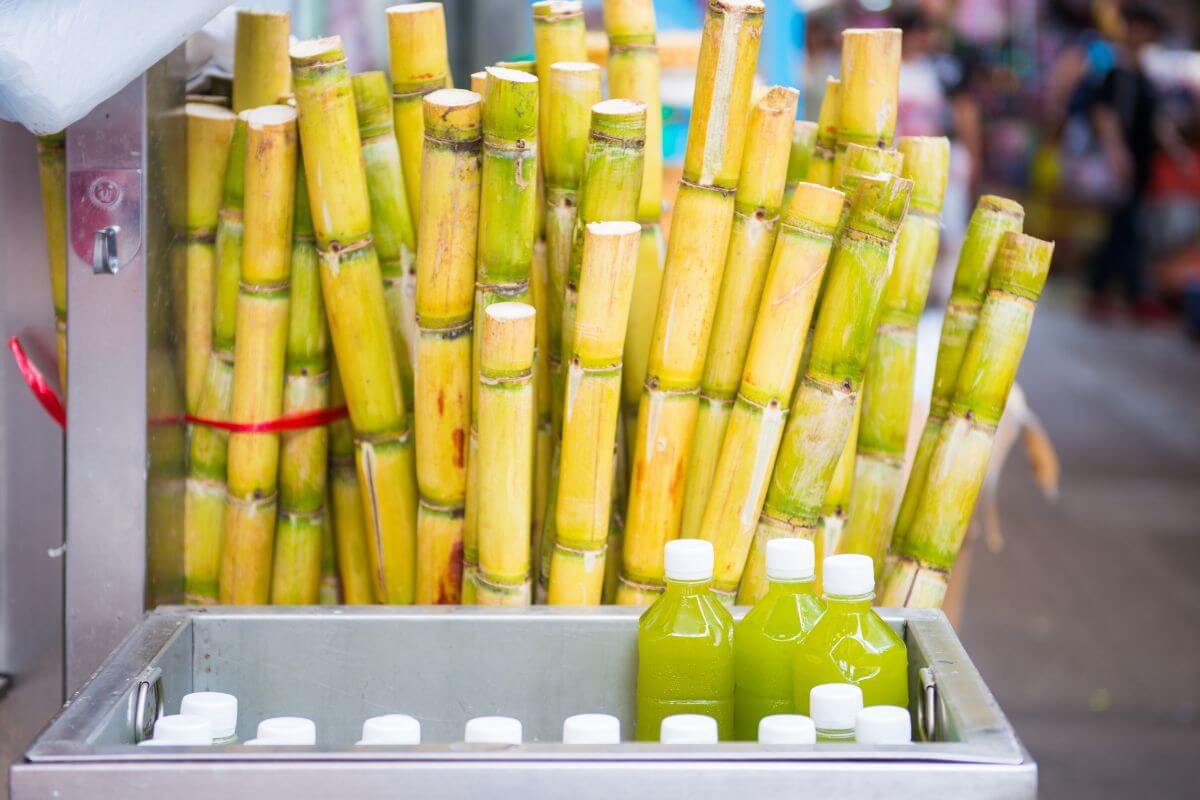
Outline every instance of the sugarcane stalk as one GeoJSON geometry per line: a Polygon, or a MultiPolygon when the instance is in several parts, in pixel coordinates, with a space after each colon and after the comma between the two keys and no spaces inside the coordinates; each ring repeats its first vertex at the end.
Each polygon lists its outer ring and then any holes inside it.
{"type": "Polygon", "coordinates": [[[420,210],[420,178],[424,140],[423,97],[430,92],[451,86],[443,5],[439,2],[415,2],[390,7],[386,11],[395,136],[398,143],[404,180],[405,197],[408,204],[411,224],[419,228],[420,210]]]}
{"type": "MultiPolygon", "coordinates": [[[[556,538],[550,565],[548,603],[560,605],[598,605],[602,597],[614,475],[613,449],[615,444],[621,397],[621,359],[636,266],[640,224],[630,221],[592,222],[585,227],[577,307],[564,402],[561,456],[556,497],[556,538]]],[[[640,163],[634,177],[641,179],[640,163]]]]}
{"type": "Polygon", "coordinates": [[[234,71],[232,93],[232,110],[238,112],[280,102],[291,90],[292,73],[288,57],[290,26],[290,15],[286,12],[239,9],[237,13],[234,56],[234,71]]]}
{"type": "MultiPolygon", "coordinates": [[[[821,512],[821,552],[832,554],[838,552],[846,521],[853,481],[860,421],[862,393],[856,397],[853,419],[824,499],[821,512]]],[[[903,155],[897,150],[871,147],[850,143],[839,149],[837,172],[842,190],[851,195],[862,178],[883,173],[898,175],[902,172],[903,155]]],[[[817,566],[818,586],[821,578],[821,567],[817,566]]],[[[868,369],[871,363],[868,354],[868,369]]],[[[819,293],[818,304],[822,300],[819,293]]]]}
{"type": "MultiPolygon", "coordinates": [[[[375,584],[369,552],[370,548],[363,509],[362,496],[355,466],[354,449],[354,434],[348,417],[329,423],[330,510],[342,602],[348,605],[365,605],[380,602],[375,594],[375,584]]],[[[335,360],[330,369],[330,403],[333,408],[345,405],[345,397],[335,360]]]]}
{"type": "MultiPolygon", "coordinates": [[[[237,307],[236,337],[230,419],[237,424],[256,424],[279,418],[282,409],[288,326],[293,219],[297,155],[296,112],[287,106],[262,106],[247,114],[244,208],[244,239],[237,307]]],[[[280,434],[237,431],[229,435],[224,535],[218,593],[222,604],[265,604],[269,601],[277,505],[277,487],[280,434]]]]}
{"type": "Polygon", "coordinates": [[[548,283],[545,322],[548,329],[547,359],[551,380],[551,415],[554,432],[561,430],[562,391],[563,384],[561,358],[564,335],[562,330],[563,308],[578,201],[577,194],[584,170],[584,156],[588,145],[592,108],[600,99],[601,70],[594,64],[561,61],[550,67],[543,90],[550,111],[542,140],[542,169],[545,185],[545,233],[548,283]]]}
{"type": "Polygon", "coordinates": [[[324,502],[326,512],[323,520],[322,531],[321,562],[321,572],[318,605],[342,605],[342,595],[340,577],[338,571],[336,545],[334,537],[330,495],[328,490],[324,502]]]}
{"type": "Polygon", "coordinates": [[[785,536],[816,539],[818,562],[821,556],[819,530],[821,506],[853,420],[854,409],[876,324],[877,311],[891,268],[897,231],[907,211],[912,181],[885,174],[862,179],[855,190],[848,215],[839,230],[824,282],[824,296],[818,312],[809,361],[794,397],[739,593],[744,602],[755,603],[766,588],[765,575],[757,570],[769,539],[785,536]]]}
{"type": "Polygon", "coordinates": [[[413,408],[413,378],[417,333],[415,301],[416,285],[415,245],[416,235],[405,190],[400,152],[393,123],[393,112],[386,75],[377,71],[351,76],[371,209],[371,230],[383,278],[384,291],[394,349],[398,358],[406,410],[413,408]]]}
{"type": "Polygon", "coordinates": [[[538,129],[540,140],[546,142],[552,120],[549,98],[552,65],[562,62],[573,63],[587,63],[586,34],[582,3],[575,0],[541,0],[531,5],[533,30],[534,70],[539,82],[539,114],[538,129]]]}
{"type": "Polygon", "coordinates": [[[1007,232],[1003,236],[992,266],[987,294],[963,357],[949,411],[934,448],[909,533],[897,553],[897,561],[881,582],[882,605],[913,607],[941,607],[951,570],[961,547],[985,475],[995,435],[1023,353],[1039,296],[1045,283],[1054,245],[1021,233],[1007,232]]]}
{"type": "Polygon", "coordinates": [[[555,446],[551,409],[553,400],[552,379],[548,357],[550,333],[549,325],[544,318],[550,313],[549,284],[546,243],[543,237],[534,243],[531,265],[530,290],[531,303],[537,312],[534,363],[535,409],[535,436],[534,451],[533,502],[531,518],[531,554],[540,553],[540,539],[549,506],[550,483],[555,446]]]}
{"type": "Polygon", "coordinates": [[[915,182],[909,211],[898,234],[895,263],[883,296],[879,322],[864,376],[853,481],[847,518],[838,551],[870,556],[880,568],[903,491],[903,471],[911,414],[916,352],[917,324],[925,304],[937,258],[942,204],[949,170],[949,143],[945,137],[900,137],[898,149],[903,156],[902,176],[915,182]]]}
{"type": "Polygon", "coordinates": [[[66,230],[66,189],[65,132],[38,136],[37,141],[39,175],[44,225],[55,321],[57,352],[57,367],[61,390],[65,396],[67,384],[66,359],[66,261],[67,253],[66,230]]]}
{"type": "Polygon", "coordinates": [[[350,76],[339,36],[298,43],[292,50],[300,135],[321,270],[322,293],[355,437],[355,453],[377,597],[388,603],[411,603],[414,596],[417,498],[413,452],[397,357],[393,346],[378,259],[371,237],[370,205],[350,76]]]}
{"type": "Polygon", "coordinates": [[[424,97],[425,137],[421,183],[423,195],[416,298],[418,325],[415,418],[417,478],[420,496],[417,525],[417,603],[458,603],[461,595],[464,509],[466,496],[467,436],[471,418],[472,332],[482,137],[480,95],[465,90],[441,89],[424,97]]]}
{"type": "Polygon", "coordinates": [[[786,179],[783,200],[783,207],[789,206],[799,183],[807,181],[809,166],[814,150],[818,128],[817,123],[811,121],[795,120],[792,126],[791,147],[787,164],[786,179]]]}
{"type": "Polygon", "coordinates": [[[187,154],[186,159],[186,208],[177,229],[184,239],[184,293],[182,331],[185,406],[189,414],[196,414],[212,348],[215,265],[215,237],[222,198],[225,173],[236,115],[218,106],[189,103],[185,105],[187,154]]]}
{"type": "MultiPolygon", "coordinates": [[[[488,67],[483,104],[483,144],[475,284],[474,329],[481,330],[486,309],[495,302],[527,301],[537,216],[536,182],[538,155],[538,82],[535,76],[509,69],[488,67]]],[[[477,537],[482,501],[480,485],[487,477],[481,474],[478,447],[479,376],[481,337],[473,338],[474,379],[472,384],[471,425],[468,438],[468,473],[464,533],[462,602],[471,603],[476,601],[476,575],[479,562],[477,537]]],[[[530,540],[526,529],[526,548],[530,540]]]]}
{"type": "Polygon", "coordinates": [[[830,76],[826,78],[825,91],[819,111],[814,145],[806,177],[806,181],[825,186],[838,186],[834,179],[834,170],[841,99],[841,80],[830,76]]]}
{"type": "Polygon", "coordinates": [[[699,529],[701,537],[713,542],[715,554],[714,588],[730,601],[738,584],[761,510],[799,367],[799,362],[844,201],[842,192],[802,182],[779,221],[779,231],[754,319],[754,327],[743,365],[736,397],[716,462],[712,486],[699,529]]]}
{"type": "MultiPolygon", "coordinates": [[[[328,468],[328,430],[325,425],[281,433],[279,481],[279,517],[277,525],[271,595],[272,604],[316,604],[320,599],[326,525],[326,503],[328,468]]],[[[318,260],[303,165],[297,165],[291,259],[290,296],[283,403],[283,414],[289,415],[322,410],[329,405],[328,333],[321,292],[318,260]]]]}
{"type": "Polygon", "coordinates": [[[892,147],[897,115],[902,32],[896,28],[872,28],[868,29],[845,29],[842,34],[840,100],[838,105],[837,150],[835,161],[835,181],[841,183],[837,161],[844,153],[847,145],[854,144],[886,149],[892,147]]]}
{"type": "Polygon", "coordinates": [[[478,572],[474,579],[477,603],[489,605],[527,605],[530,601],[530,521],[532,497],[533,410],[534,406],[532,372],[536,313],[533,307],[523,302],[503,301],[487,305],[482,316],[479,374],[478,444],[478,572]]]}
{"type": "MultiPolygon", "coordinates": [[[[632,437],[636,429],[636,417],[645,379],[651,338],[657,312],[663,271],[664,243],[661,228],[663,169],[661,81],[653,0],[605,0],[603,7],[605,29],[609,46],[606,66],[610,95],[642,102],[646,107],[646,139],[642,187],[638,205],[638,219],[643,225],[636,278],[623,358],[623,400],[626,435],[632,437]]],[[[607,563],[617,563],[616,554],[610,550],[607,563]]]]}
{"type": "Polygon", "coordinates": [[[698,415],[687,467],[682,521],[680,535],[686,538],[700,538],[702,521],[724,436],[756,319],[745,310],[757,308],[774,247],[790,152],[790,136],[800,93],[794,89],[776,86],[772,88],[752,107],[735,198],[735,210],[725,266],[701,381],[698,415]]]}
{"type": "MultiPolygon", "coordinates": [[[[229,148],[215,237],[216,269],[214,279],[212,319],[212,346],[196,414],[204,419],[228,422],[232,398],[234,349],[238,296],[243,245],[243,195],[248,111],[237,116],[229,148]]],[[[185,603],[209,604],[217,602],[226,494],[228,431],[196,423],[190,430],[188,473],[185,491],[183,565],[185,603]]]]}
{"type": "Polygon", "coordinates": [[[730,237],[734,207],[734,194],[749,114],[750,91],[760,40],[764,6],[759,0],[715,0],[707,6],[683,170],[665,262],[659,304],[652,337],[631,458],[631,479],[618,603],[647,604],[662,590],[663,546],[677,536],[681,517],[685,470],[695,426],[700,381],[730,237]]]}
{"type": "MultiPolygon", "coordinates": [[[[911,528],[934,448],[947,415],[966,348],[977,323],[986,292],[993,260],[1004,235],[1009,232],[1020,232],[1025,212],[1020,204],[1000,196],[984,195],[977,203],[969,222],[958,260],[940,336],[929,411],[909,474],[889,546],[891,550],[900,552],[911,528]]],[[[884,567],[885,574],[891,564],[884,567]]]]}

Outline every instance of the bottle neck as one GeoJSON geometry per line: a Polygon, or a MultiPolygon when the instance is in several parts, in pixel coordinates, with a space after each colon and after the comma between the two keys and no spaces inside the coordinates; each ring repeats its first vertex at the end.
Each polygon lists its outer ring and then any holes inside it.
{"type": "Polygon", "coordinates": [[[827,593],[823,595],[828,610],[832,611],[853,612],[869,612],[874,595],[873,591],[859,595],[835,595],[827,593]]]}
{"type": "Polygon", "coordinates": [[[814,593],[815,587],[815,580],[813,576],[800,579],[786,579],[772,578],[768,575],[769,591],[779,594],[791,595],[798,594],[810,594],[814,593]]]}
{"type": "Polygon", "coordinates": [[[676,596],[691,596],[703,594],[708,592],[711,586],[711,579],[695,580],[691,581],[679,580],[667,578],[665,582],[666,592],[676,596]]]}

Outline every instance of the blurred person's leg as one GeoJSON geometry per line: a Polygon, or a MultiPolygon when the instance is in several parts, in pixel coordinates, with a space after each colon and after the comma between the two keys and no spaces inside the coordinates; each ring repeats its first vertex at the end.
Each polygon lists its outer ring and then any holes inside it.
{"type": "Polygon", "coordinates": [[[1141,194],[1135,196],[1127,209],[1128,218],[1122,222],[1125,231],[1120,258],[1115,265],[1128,307],[1139,322],[1148,323],[1163,321],[1170,318],[1170,314],[1151,287],[1147,272],[1149,261],[1149,239],[1146,226],[1150,223],[1150,207],[1141,194]]]}
{"type": "Polygon", "coordinates": [[[1087,276],[1089,295],[1086,309],[1089,317],[1098,320],[1106,319],[1112,313],[1112,305],[1108,294],[1113,278],[1123,270],[1122,264],[1126,262],[1132,250],[1136,248],[1135,230],[1130,225],[1136,217],[1132,201],[1120,205],[1110,213],[1106,234],[1103,241],[1089,262],[1087,276]]]}

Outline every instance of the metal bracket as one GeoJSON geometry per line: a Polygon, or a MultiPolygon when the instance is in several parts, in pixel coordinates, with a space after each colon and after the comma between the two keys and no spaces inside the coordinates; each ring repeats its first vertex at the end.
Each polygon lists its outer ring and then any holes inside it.
{"type": "Polygon", "coordinates": [[[72,218],[71,225],[71,245],[80,261],[91,265],[93,274],[116,275],[122,267],[130,264],[141,248],[142,174],[141,169],[82,169],[71,172],[69,178],[69,194],[72,218]]]}
{"type": "Polygon", "coordinates": [[[121,229],[119,225],[110,225],[95,232],[95,238],[92,259],[93,274],[109,274],[116,275],[120,267],[117,236],[121,229]]]}
{"type": "Polygon", "coordinates": [[[161,669],[154,667],[138,680],[135,691],[131,695],[132,706],[130,710],[130,718],[133,742],[138,743],[152,737],[155,723],[165,712],[164,690],[161,669]]]}

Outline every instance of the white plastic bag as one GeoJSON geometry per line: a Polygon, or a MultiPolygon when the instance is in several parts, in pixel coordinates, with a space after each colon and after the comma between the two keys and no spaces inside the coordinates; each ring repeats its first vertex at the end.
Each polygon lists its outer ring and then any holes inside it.
{"type": "Polygon", "coordinates": [[[231,1],[228,0],[0,0],[0,118],[19,122],[35,134],[57,132],[76,121],[180,45],[231,1]]]}

